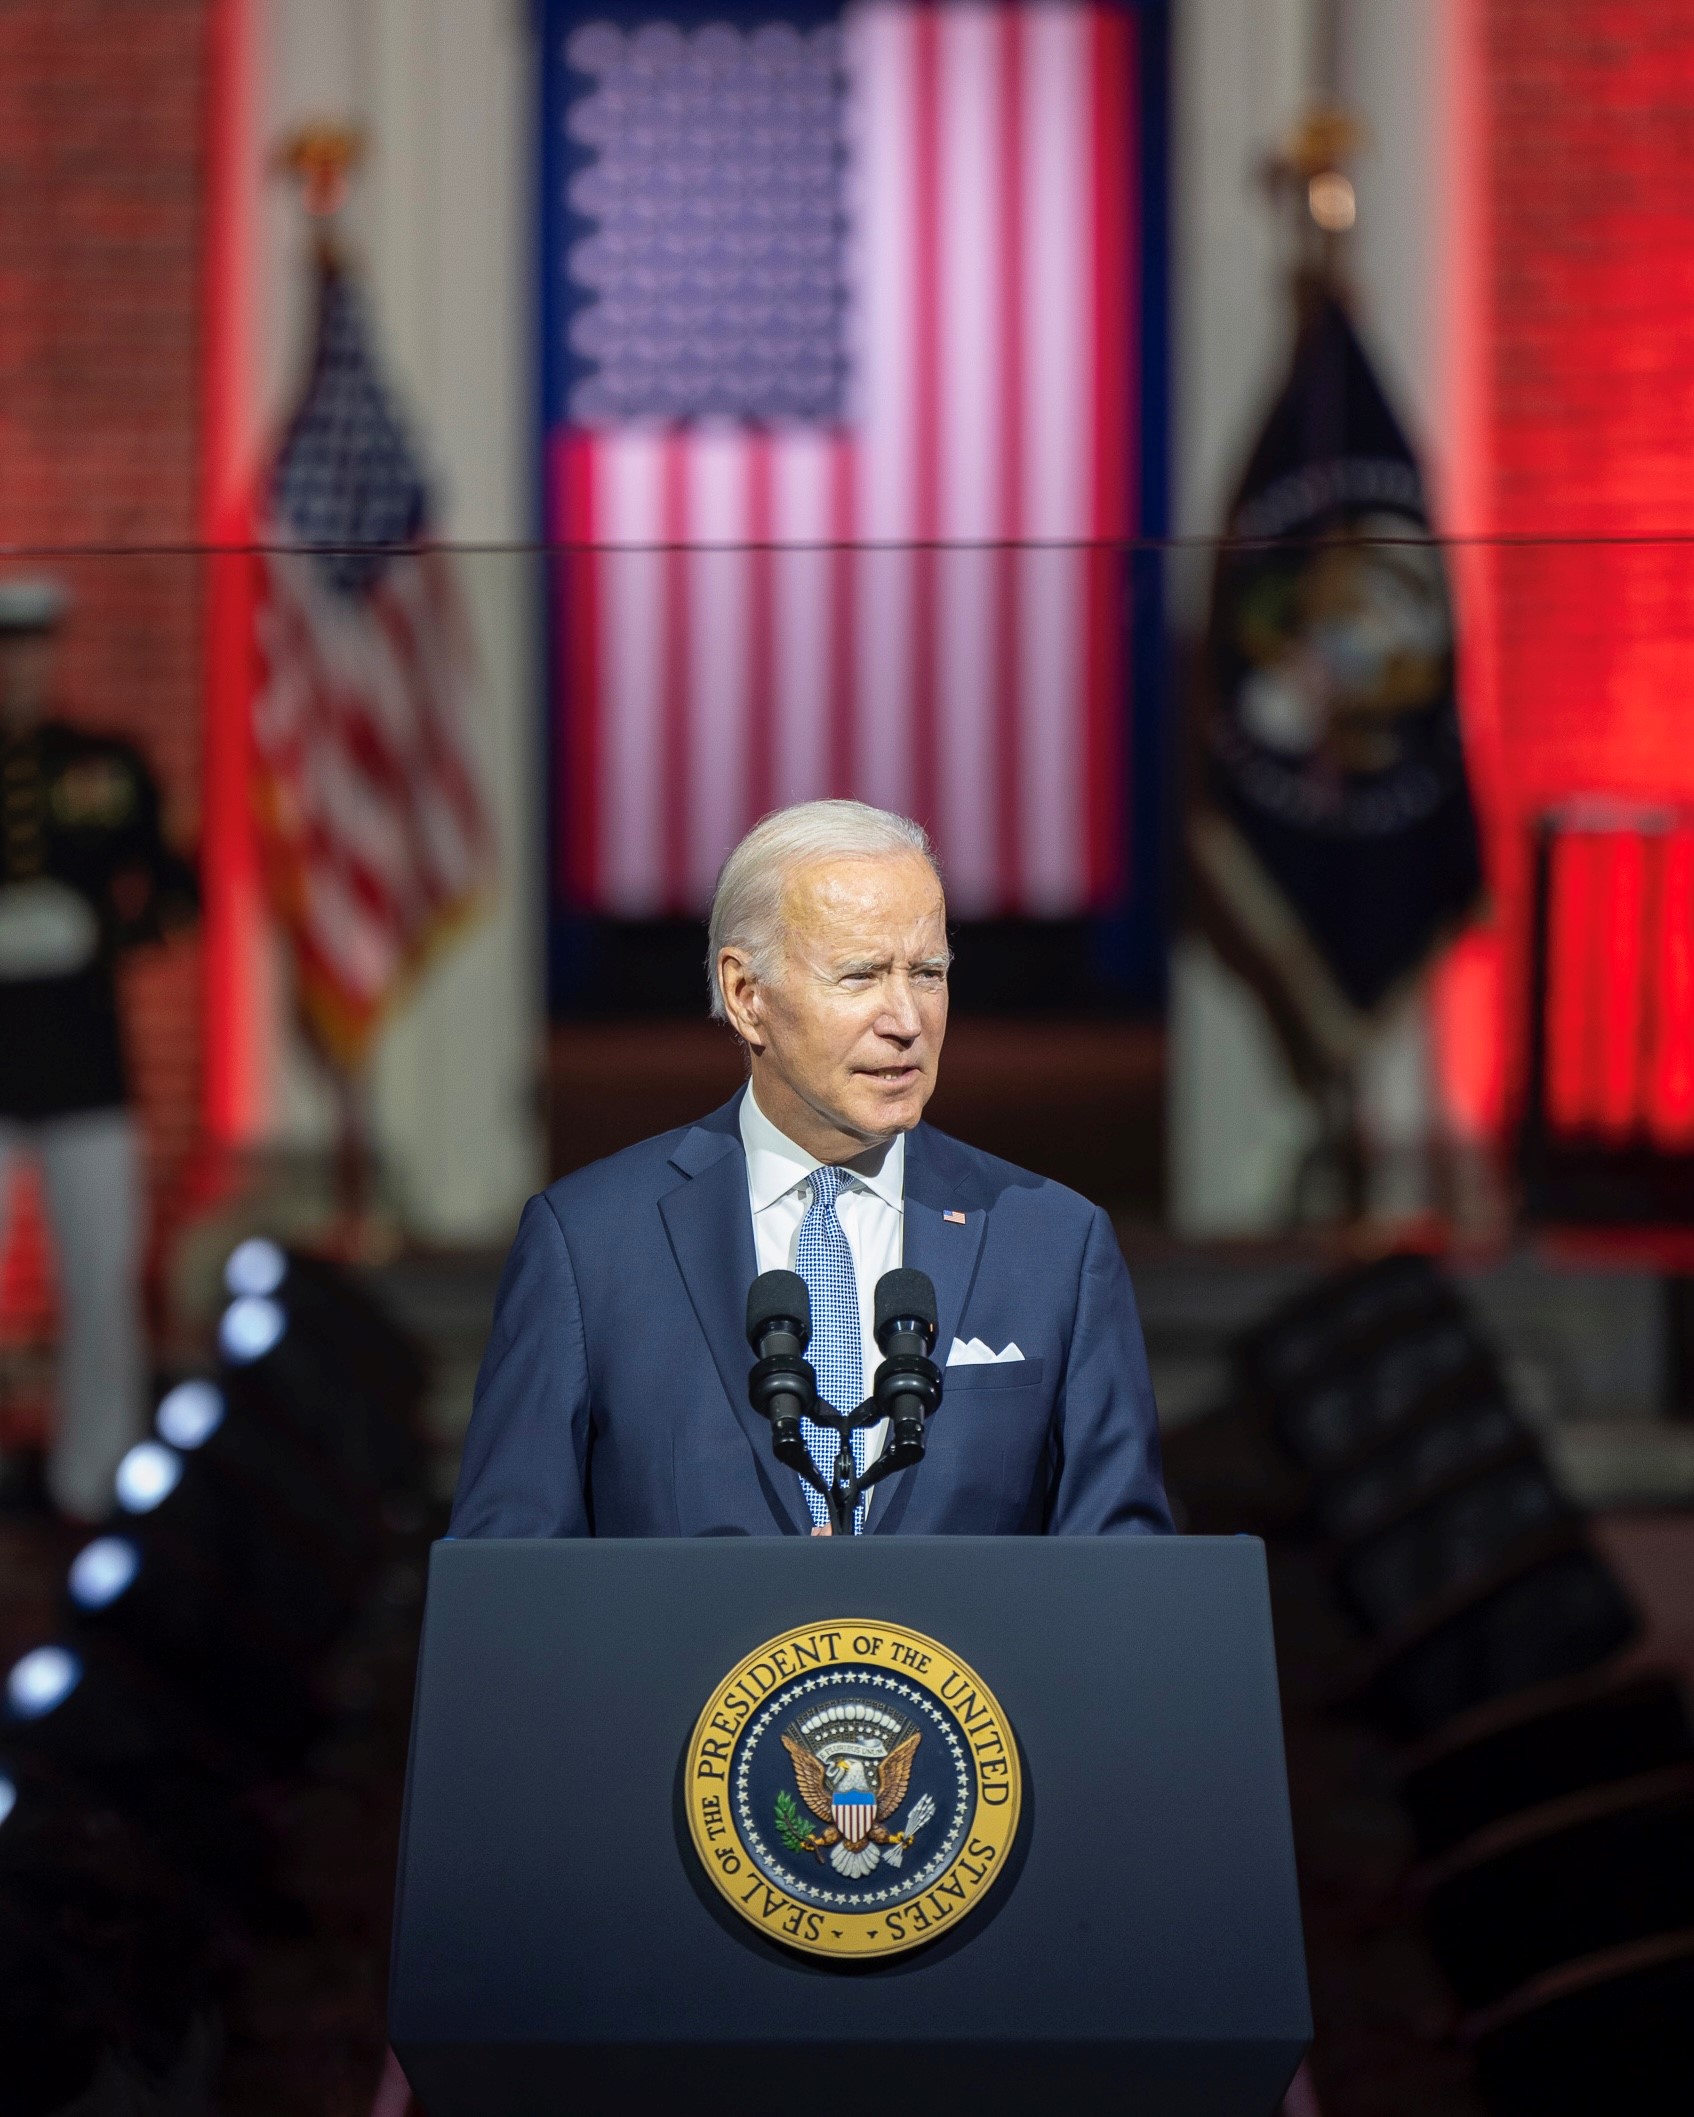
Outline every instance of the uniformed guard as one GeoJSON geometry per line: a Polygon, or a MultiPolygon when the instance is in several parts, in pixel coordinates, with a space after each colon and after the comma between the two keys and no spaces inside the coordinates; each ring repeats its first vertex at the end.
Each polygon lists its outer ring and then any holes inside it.
{"type": "Polygon", "coordinates": [[[141,1304],[144,1198],[137,1130],[131,1116],[114,972],[122,954],[191,922],[199,905],[194,871],[165,841],[156,785],[140,753],[128,742],[84,732],[51,711],[53,645],[67,602],[58,582],[0,580],[0,1248],[3,1244],[12,1164],[20,1151],[38,1158],[55,1249],[62,1324],[55,1429],[46,1469],[47,1492],[63,1515],[92,1522],[109,1511],[116,1463],[145,1427],[147,1373],[141,1304]]]}

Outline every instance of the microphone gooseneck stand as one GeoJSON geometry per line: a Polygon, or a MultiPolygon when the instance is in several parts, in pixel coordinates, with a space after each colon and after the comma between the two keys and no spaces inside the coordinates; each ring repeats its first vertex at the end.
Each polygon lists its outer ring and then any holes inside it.
{"type": "Polygon", "coordinates": [[[874,1337],[885,1356],[876,1373],[871,1396],[851,1411],[840,1411],[819,1397],[814,1370],[804,1356],[811,1335],[810,1294],[798,1273],[780,1271],[761,1274],[748,1293],[747,1336],[757,1358],[749,1377],[749,1402],[770,1423],[774,1456],[826,1500],[834,1534],[853,1535],[859,1502],[867,1490],[886,1477],[921,1460],[926,1446],[926,1421],[940,1405],[943,1372],[929,1357],[936,1336],[936,1300],[932,1281],[922,1272],[898,1269],[883,1276],[876,1290],[874,1337]],[[804,1436],[803,1419],[834,1433],[839,1443],[830,1479],[821,1476],[804,1436]],[[851,1435],[885,1419],[888,1433],[876,1461],[860,1474],[853,1463],[851,1435]]]}

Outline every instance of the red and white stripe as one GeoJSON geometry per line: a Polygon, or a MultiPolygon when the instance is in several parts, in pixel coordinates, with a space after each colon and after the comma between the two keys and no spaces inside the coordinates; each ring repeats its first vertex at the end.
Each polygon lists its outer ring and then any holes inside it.
{"type": "Polygon", "coordinates": [[[936,835],[957,915],[1071,915],[1110,897],[1121,861],[1124,557],[1108,545],[1132,532],[1135,24],[1127,10],[1086,0],[931,5],[875,0],[847,14],[852,402],[843,428],[629,425],[566,430],[555,443],[553,535],[573,550],[558,563],[563,883],[573,901],[624,917],[701,909],[721,858],[750,823],[775,804],[843,792],[920,816],[936,835]]]}
{"type": "Polygon", "coordinates": [[[491,838],[465,743],[464,715],[473,676],[468,637],[445,557],[433,552],[392,559],[369,594],[347,597],[329,588],[309,555],[273,550],[266,556],[256,619],[261,661],[252,722],[259,809],[274,891],[293,941],[302,1003],[335,1055],[353,1061],[407,974],[441,930],[465,909],[488,877],[491,838]]]}

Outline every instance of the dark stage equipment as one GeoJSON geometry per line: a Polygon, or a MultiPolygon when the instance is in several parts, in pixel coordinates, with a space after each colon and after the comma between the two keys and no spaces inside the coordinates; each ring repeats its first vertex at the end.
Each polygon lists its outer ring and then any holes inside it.
{"type": "Polygon", "coordinates": [[[1236,1361],[1239,1378],[1251,1396],[1275,1401],[1300,1394],[1334,1370],[1402,1332],[1437,1317],[1458,1313],[1457,1297],[1428,1258],[1416,1254],[1396,1253],[1351,1271],[1329,1277],[1282,1307],[1237,1342],[1236,1361]]]}
{"type": "Polygon", "coordinates": [[[1336,1564],[1336,1580],[1346,1604],[1371,1633],[1379,1636],[1421,1623],[1424,1614],[1482,1583],[1536,1539],[1545,1544],[1556,1532],[1575,1535],[1575,1518],[1537,1456],[1531,1453],[1462,1479],[1426,1498],[1415,1496],[1370,1535],[1346,1546],[1336,1564]]]}
{"type": "Polygon", "coordinates": [[[1392,1739],[1414,1746],[1395,1774],[1421,1862],[1405,1892],[1462,2007],[1480,2089],[1498,2117],[1657,2113],[1694,2106],[1694,1713],[1676,1677],[1661,1669],[1619,1667],[1617,1656],[1640,1636],[1640,1617],[1555,1480],[1486,1337],[1428,1259],[1395,1257],[1319,1286],[1263,1325],[1238,1347],[1243,1406],[1305,1479],[1288,1524],[1320,1539],[1335,1596],[1371,1641],[1363,1671],[1336,1700],[1366,1710],[1392,1739]]]}
{"type": "Polygon", "coordinates": [[[1283,1452],[1308,1474],[1304,1520],[1332,1542],[1336,1594],[1376,1642],[1364,1678],[1350,1689],[1401,1740],[1421,1741],[1455,1718],[1514,1692],[1590,1670],[1637,1635],[1639,1619],[1615,1577],[1591,1548],[1516,1412],[1492,1348],[1454,1289],[1426,1257],[1401,1254],[1337,1277],[1302,1296],[1239,1342],[1239,1370],[1283,1452]]]}
{"type": "Polygon", "coordinates": [[[1437,1959],[1462,2002],[1472,2009],[1499,2001],[1531,1979],[1584,1956],[1694,1928],[1694,1766],[1679,1765],[1543,1805],[1494,1825],[1462,1843],[1413,1878],[1425,1931],[1437,1959]]]}
{"type": "Polygon", "coordinates": [[[368,1568],[384,1537],[378,1494],[353,1488],[335,1463],[293,1429],[249,1401],[238,1400],[234,1409],[217,1384],[196,1378],[180,1383],[163,1397],[154,1420],[159,1438],[208,1472],[230,1510],[262,1531],[269,1523],[310,1552],[331,1578],[354,1582],[368,1568]]]}
{"type": "Polygon", "coordinates": [[[151,1439],[132,1448],[120,1464],[116,1482],[119,1527],[125,1517],[142,1526],[161,1566],[203,1583],[202,1594],[222,1596],[245,1612],[251,1624],[273,1635],[280,1650],[295,1657],[319,1654],[349,1617],[367,1560],[328,1537],[311,1534],[281,1505],[221,1477],[202,1452],[185,1455],[151,1439]]]}
{"type": "Polygon", "coordinates": [[[323,1722],[312,1696],[310,1663],[296,1647],[235,1596],[215,1572],[196,1563],[185,1545],[154,1530],[144,1519],[129,1532],[103,1535],[83,1547],[69,1567],[65,1589],[66,1618],[72,1638],[110,1636],[120,1641],[135,1657],[190,1692],[209,1719],[229,1726],[274,1765],[300,1755],[323,1722]]]}
{"type": "Polygon", "coordinates": [[[64,1578],[62,1636],[23,1653],[3,1675],[0,1789],[0,2105],[25,2117],[66,2107],[100,2074],[103,2094],[210,2069],[220,1968],[242,1932],[291,1926],[297,1915],[275,1891],[265,1806],[324,1723],[319,1701],[326,1657],[373,1586],[382,1562],[409,1547],[425,1520],[418,1401],[425,1376],[415,1349],[342,1273],[253,1240],[232,1253],[220,1337],[222,1376],[181,1380],[158,1403],[154,1435],[131,1449],[117,1469],[112,1520],[73,1556],[64,1578]]]}
{"type": "Polygon", "coordinates": [[[1405,1762],[1397,1788],[1423,1858],[1434,1857],[1495,1822],[1552,1800],[1678,1764],[1694,1765],[1694,1719],[1685,1689],[1669,1671],[1650,1670],[1621,1677],[1608,1671],[1537,1690],[1460,1721],[1405,1762]]]}
{"type": "Polygon", "coordinates": [[[125,1816],[164,1856],[184,1864],[202,1888],[239,1915],[271,1916],[268,1834],[243,1799],[260,1766],[252,1750],[227,1728],[215,1725],[193,1700],[105,1641],[80,1638],[33,1647],[7,1672],[0,1739],[11,1754],[29,1759],[43,1775],[84,1787],[125,1816]]]}
{"type": "Polygon", "coordinates": [[[1406,1741],[1422,1740],[1464,1712],[1517,1691],[1592,1669],[1638,1636],[1640,1618],[1609,1567],[1590,1549],[1578,1547],[1535,1557],[1484,1585],[1458,1607],[1440,1610],[1410,1631],[1384,1640],[1359,1695],[1392,1734],[1406,1741]]]}
{"type": "Polygon", "coordinates": [[[241,1500],[276,1508],[308,1538],[333,1547],[356,1565],[364,1561],[381,1531],[379,1495],[353,1486],[333,1459],[276,1418],[256,1414],[250,1402],[242,1406],[243,1415],[231,1417],[225,1393],[213,1382],[191,1378],[166,1393],[154,1418],[157,1436],[180,1453],[197,1455],[241,1500]]]}
{"type": "MultiPolygon", "coordinates": [[[[226,1385],[193,1377],[167,1391],[156,1411],[156,1436],[131,1448],[118,1468],[112,1529],[78,1552],[65,1581],[66,1641],[33,1668],[61,1667],[53,1655],[83,1657],[129,1694],[143,1694],[150,1722],[196,1733],[191,1749],[167,1733],[162,1745],[180,1767],[215,1773],[230,1785],[296,1763],[322,1722],[317,1689],[323,1657],[350,1620],[394,1538],[381,1517],[401,1451],[388,1447],[389,1473],[378,1474],[371,1435],[408,1433],[420,1371],[401,1341],[335,1273],[322,1274],[265,1241],[249,1241],[233,1252],[226,1271],[233,1295],[219,1328],[227,1365],[226,1385]],[[351,1447],[331,1431],[332,1396],[312,1389],[336,1365],[365,1376],[365,1387],[336,1398],[356,1436],[351,1447]],[[393,1354],[383,1391],[370,1387],[374,1346],[393,1354]]],[[[68,1688],[43,1736],[71,1746],[74,1762],[100,1732],[79,1682],[68,1688]]]]}
{"type": "Polygon", "coordinates": [[[1392,1435],[1348,1457],[1316,1483],[1310,1502],[1312,1520],[1321,1533],[1333,1539],[1356,1541],[1384,1527],[1391,1517],[1428,1498],[1456,1479],[1522,1456],[1539,1456],[1539,1448],[1494,1376],[1479,1381],[1468,1378],[1459,1388],[1439,1390],[1392,1435]]]}
{"type": "Polygon", "coordinates": [[[232,1253],[225,1274],[233,1295],[218,1327],[227,1395],[280,1422],[292,1437],[335,1465],[347,1488],[402,1507],[423,1488],[425,1449],[417,1409],[428,1374],[420,1350],[341,1269],[255,1238],[232,1253]]]}
{"type": "Polygon", "coordinates": [[[1277,1438],[1296,1461],[1315,1472],[1329,1471],[1406,1428],[1459,1395],[1499,1388],[1492,1350],[1470,1318],[1455,1307],[1427,1314],[1273,1403],[1272,1422],[1277,1438]]]}
{"type": "Polygon", "coordinates": [[[1694,1929],[1612,1949],[1548,1973],[1466,2024],[1466,2038],[1474,2050],[1477,2083],[1492,2117],[1686,2117],[1694,2101],[1694,1929]]]}
{"type": "Polygon", "coordinates": [[[220,1969],[219,1943],[204,1902],[184,1880],[179,1863],[166,1858],[90,1788],[55,1779],[25,1757],[11,1756],[0,1768],[0,2105],[16,2117],[41,2117],[69,2106],[104,2067],[117,2067],[137,2081],[168,2076],[215,2009],[220,1969]]]}

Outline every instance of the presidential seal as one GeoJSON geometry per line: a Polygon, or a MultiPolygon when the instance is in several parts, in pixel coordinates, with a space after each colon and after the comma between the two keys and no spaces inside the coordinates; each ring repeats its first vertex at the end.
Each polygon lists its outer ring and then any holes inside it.
{"type": "Polygon", "coordinates": [[[841,1618],[793,1629],[761,1645],[733,1670],[708,1701],[691,1736],[685,1764],[687,1808],[693,1843],[713,1883],[739,1914],[774,1940],[809,1953],[844,1959],[872,1959],[920,1946],[968,1916],[1003,1872],[1016,1832],[1022,1798],[1016,1742],[1003,1710],[980,1677],[945,1646],[906,1627],[841,1618]]]}

